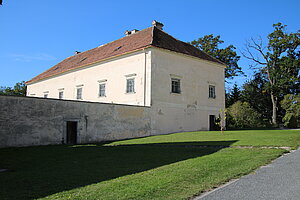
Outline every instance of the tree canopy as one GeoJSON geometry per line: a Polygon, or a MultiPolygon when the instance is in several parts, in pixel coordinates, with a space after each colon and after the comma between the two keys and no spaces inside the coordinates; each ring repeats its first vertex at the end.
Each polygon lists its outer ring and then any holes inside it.
{"type": "Polygon", "coordinates": [[[285,95],[283,101],[282,99],[281,104],[282,108],[286,111],[284,118],[283,116],[283,121],[285,124],[285,126],[292,128],[296,128],[300,122],[300,94],[294,95],[296,94],[287,94],[289,95],[285,95]]]}
{"type": "Polygon", "coordinates": [[[268,44],[265,46],[261,37],[256,40],[252,38],[246,45],[246,49],[243,55],[254,62],[256,68],[262,76],[266,76],[266,88],[271,99],[272,103],[272,122],[275,126],[277,123],[277,118],[278,104],[284,95],[291,93],[296,93],[299,89],[299,85],[300,53],[299,49],[300,43],[300,32],[298,31],[294,33],[288,33],[286,30],[286,25],[280,24],[282,23],[278,23],[273,25],[274,31],[267,36],[268,44]]]}
{"type": "Polygon", "coordinates": [[[0,95],[17,96],[26,96],[26,86],[24,81],[16,83],[14,87],[0,87],[0,95]]]}
{"type": "Polygon", "coordinates": [[[252,108],[248,102],[244,102],[238,101],[232,105],[228,108],[226,112],[227,114],[227,126],[230,128],[240,129],[241,128],[250,128],[259,127],[261,126],[260,119],[261,115],[254,109],[252,108]]]}
{"type": "Polygon", "coordinates": [[[239,59],[240,61],[240,56],[238,56],[236,52],[236,48],[232,45],[230,45],[224,48],[220,48],[219,45],[224,43],[224,41],[220,39],[219,35],[215,37],[211,33],[210,35],[206,35],[190,42],[192,45],[210,55],[216,58],[228,66],[226,67],[225,72],[225,78],[230,79],[231,79],[236,76],[244,74],[243,73],[241,68],[238,64],[239,59]]]}

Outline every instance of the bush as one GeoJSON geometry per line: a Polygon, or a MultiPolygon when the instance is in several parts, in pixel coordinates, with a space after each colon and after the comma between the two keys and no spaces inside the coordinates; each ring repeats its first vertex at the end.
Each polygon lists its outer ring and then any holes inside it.
{"type": "Polygon", "coordinates": [[[260,119],[262,115],[252,108],[248,102],[244,102],[238,101],[228,108],[226,112],[227,116],[227,126],[230,130],[230,128],[235,129],[254,128],[262,127],[262,124],[260,119]]]}
{"type": "Polygon", "coordinates": [[[290,94],[286,95],[285,95],[283,100],[281,101],[281,105],[282,107],[286,112],[284,117],[283,118],[284,125],[289,128],[297,128],[300,124],[300,94],[296,95],[290,94]]]}

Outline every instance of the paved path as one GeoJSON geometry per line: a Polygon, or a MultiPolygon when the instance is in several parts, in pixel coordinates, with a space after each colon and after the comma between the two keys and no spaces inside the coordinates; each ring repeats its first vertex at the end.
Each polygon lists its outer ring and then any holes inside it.
{"type": "Polygon", "coordinates": [[[300,149],[291,153],[283,156],[277,159],[269,165],[260,168],[253,174],[247,175],[236,181],[234,181],[224,186],[195,198],[195,200],[300,200],[300,149]]]}

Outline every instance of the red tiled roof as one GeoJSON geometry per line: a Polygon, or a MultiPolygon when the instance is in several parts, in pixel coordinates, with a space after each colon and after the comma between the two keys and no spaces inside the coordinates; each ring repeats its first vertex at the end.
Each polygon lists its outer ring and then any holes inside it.
{"type": "Polygon", "coordinates": [[[178,40],[169,35],[163,31],[155,27],[150,27],[128,36],[122,38],[101,46],[92,49],[75,55],[67,58],[61,62],[30,80],[31,81],[26,82],[29,84],[45,78],[47,78],[64,72],[81,67],[107,59],[113,57],[121,55],[138,50],[151,46],[169,50],[200,58],[206,60],[218,63],[224,65],[223,63],[203,52],[191,45],[187,43],[178,40]]]}

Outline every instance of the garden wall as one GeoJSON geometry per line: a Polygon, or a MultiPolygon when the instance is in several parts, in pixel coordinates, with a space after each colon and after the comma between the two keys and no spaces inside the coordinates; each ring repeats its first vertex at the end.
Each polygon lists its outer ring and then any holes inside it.
{"type": "Polygon", "coordinates": [[[63,100],[26,97],[0,96],[0,147],[26,146],[37,145],[59,144],[68,142],[67,135],[67,126],[68,122],[74,122],[77,124],[76,129],[76,139],[77,143],[85,143],[124,139],[147,136],[151,134],[151,125],[150,108],[148,107],[88,102],[63,100]]]}

